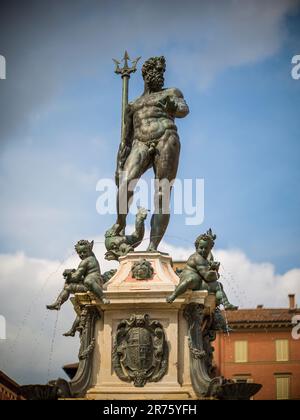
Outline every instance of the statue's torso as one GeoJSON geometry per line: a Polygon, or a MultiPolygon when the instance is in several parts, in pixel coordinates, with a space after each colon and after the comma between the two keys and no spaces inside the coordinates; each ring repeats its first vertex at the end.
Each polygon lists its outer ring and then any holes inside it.
{"type": "Polygon", "coordinates": [[[95,256],[91,256],[86,259],[86,273],[85,277],[92,275],[97,277],[98,276],[100,277],[101,272],[100,271],[100,266],[98,261],[95,256]]]}
{"type": "Polygon", "coordinates": [[[167,114],[167,113],[159,104],[159,102],[164,100],[168,96],[174,96],[174,89],[166,89],[161,91],[143,95],[133,102],[131,105],[133,113],[133,117],[134,139],[144,142],[159,139],[164,135],[167,130],[178,131],[174,122],[174,118],[167,114]]]}
{"type": "Polygon", "coordinates": [[[196,252],[190,256],[184,269],[185,270],[191,271],[201,276],[201,275],[199,272],[198,267],[200,266],[204,268],[209,268],[209,261],[196,252]]]}

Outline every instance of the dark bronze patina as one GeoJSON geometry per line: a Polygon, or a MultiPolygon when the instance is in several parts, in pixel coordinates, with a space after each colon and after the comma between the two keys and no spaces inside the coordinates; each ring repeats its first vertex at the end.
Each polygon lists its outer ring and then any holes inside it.
{"type": "Polygon", "coordinates": [[[118,215],[115,227],[116,234],[124,234],[129,204],[133,196],[134,187],[139,179],[152,166],[157,182],[154,201],[156,207],[151,222],[150,244],[147,251],[156,250],[167,228],[170,216],[167,201],[163,201],[163,196],[169,198],[171,191],[171,184],[175,179],[179,162],[180,142],[175,123],[175,118],[183,118],[190,112],[181,92],[176,88],[163,88],[164,82],[164,74],[166,65],[165,57],[150,57],[142,66],[142,74],[144,81],[144,93],[134,101],[129,103],[125,109],[121,142],[118,154],[116,176],[116,183],[118,188],[117,203],[117,209],[118,215]]]}
{"type": "Polygon", "coordinates": [[[76,251],[81,260],[82,260],[77,269],[68,269],[63,272],[63,276],[65,280],[64,288],[63,289],[54,303],[50,305],[47,305],[47,309],[52,310],[60,310],[61,305],[66,302],[71,294],[82,293],[89,291],[93,293],[96,297],[104,303],[109,303],[109,300],[105,299],[103,295],[102,285],[102,281],[99,263],[92,250],[94,242],[90,242],[86,240],[79,240],[75,246],[76,251]]]}
{"type": "Polygon", "coordinates": [[[135,231],[131,235],[127,235],[123,234],[123,231],[119,231],[118,225],[114,225],[113,227],[106,231],[105,236],[105,246],[107,250],[105,254],[105,259],[110,260],[118,260],[122,256],[134,251],[135,248],[140,245],[143,239],[145,231],[145,227],[144,222],[147,216],[147,210],[143,208],[139,208],[136,216],[135,223],[135,231]]]}
{"type": "Polygon", "coordinates": [[[195,244],[196,252],[189,257],[186,265],[179,275],[180,281],[174,292],[169,296],[167,298],[167,302],[171,303],[179,296],[186,292],[188,290],[208,290],[209,293],[214,293],[216,296],[216,300],[217,306],[222,304],[226,310],[235,310],[239,308],[233,305],[229,302],[223,286],[218,280],[220,276],[219,271],[220,263],[215,261],[211,252],[216,238],[211,229],[209,229],[206,233],[201,235],[196,239],[195,244]]]}

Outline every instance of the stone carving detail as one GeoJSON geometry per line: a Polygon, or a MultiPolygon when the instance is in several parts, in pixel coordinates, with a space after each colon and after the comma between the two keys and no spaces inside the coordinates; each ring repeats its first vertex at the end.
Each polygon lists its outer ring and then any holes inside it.
{"type": "Polygon", "coordinates": [[[215,332],[213,328],[214,314],[207,314],[202,304],[191,303],[184,309],[184,315],[188,323],[188,327],[190,355],[190,371],[193,388],[198,397],[213,396],[208,393],[213,375],[213,366],[212,362],[213,358],[213,348],[211,343],[215,338],[215,332]]]}
{"type": "Polygon", "coordinates": [[[152,266],[150,262],[145,259],[141,259],[133,264],[132,269],[132,277],[138,280],[145,280],[150,279],[153,277],[154,271],[152,266]]]}
{"type": "Polygon", "coordinates": [[[113,353],[113,367],[118,377],[125,382],[133,382],[134,386],[138,387],[142,387],[148,382],[157,382],[166,374],[168,367],[168,347],[162,325],[157,320],[151,320],[148,314],[142,315],[132,315],[130,319],[122,320],[118,326],[114,342],[113,353]]]}
{"type": "Polygon", "coordinates": [[[75,376],[69,383],[71,393],[73,397],[80,397],[84,395],[90,384],[92,371],[92,364],[93,352],[95,345],[95,325],[100,316],[97,308],[91,305],[82,305],[77,321],[78,322],[76,330],[79,331],[80,337],[80,347],[78,357],[79,361],[79,365],[75,376]]]}

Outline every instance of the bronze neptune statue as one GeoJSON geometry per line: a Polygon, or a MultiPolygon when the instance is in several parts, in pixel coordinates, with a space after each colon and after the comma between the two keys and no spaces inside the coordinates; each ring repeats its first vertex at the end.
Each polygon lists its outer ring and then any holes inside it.
{"type": "MultiPolygon", "coordinates": [[[[134,187],[139,179],[152,166],[158,186],[155,193],[155,210],[151,220],[150,244],[147,251],[156,250],[167,228],[170,216],[169,209],[163,208],[163,198],[170,195],[172,182],[176,176],[178,166],[180,150],[180,142],[175,123],[175,118],[183,118],[189,113],[189,109],[180,91],[176,88],[164,88],[164,74],[166,66],[165,57],[150,57],[142,66],[142,74],[144,81],[144,91],[142,95],[125,107],[124,114],[124,128],[117,161],[116,182],[118,188],[117,203],[117,220],[113,228],[116,234],[124,234],[129,205],[133,195],[134,187]],[[163,183],[166,179],[167,190],[163,190],[163,183]]],[[[126,55],[125,68],[123,77],[128,78],[129,69],[127,65],[128,54],[126,55]]],[[[121,69],[117,65],[116,73],[121,73],[121,69]]]]}

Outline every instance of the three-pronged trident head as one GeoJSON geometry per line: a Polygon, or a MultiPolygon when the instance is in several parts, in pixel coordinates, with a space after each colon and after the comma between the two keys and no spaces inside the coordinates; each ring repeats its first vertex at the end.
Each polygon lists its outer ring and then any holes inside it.
{"type": "Polygon", "coordinates": [[[117,60],[113,59],[114,62],[116,66],[115,68],[115,72],[116,74],[120,74],[122,78],[125,77],[130,77],[130,74],[136,71],[137,62],[138,62],[141,57],[139,57],[134,60],[132,60],[130,59],[127,51],[125,51],[123,59],[121,61],[125,62],[123,68],[120,67],[121,62],[117,60]],[[128,61],[131,61],[132,65],[131,67],[128,65],[128,61]]]}

